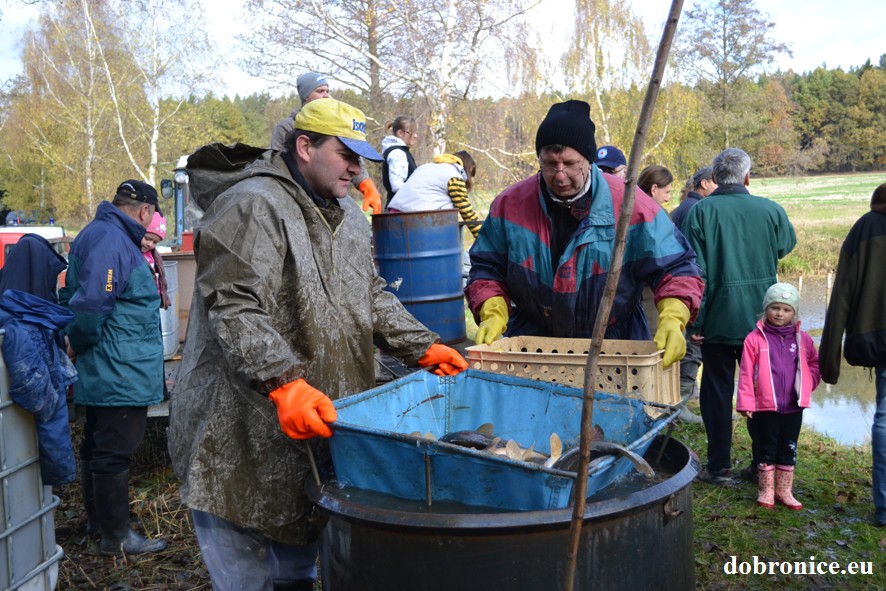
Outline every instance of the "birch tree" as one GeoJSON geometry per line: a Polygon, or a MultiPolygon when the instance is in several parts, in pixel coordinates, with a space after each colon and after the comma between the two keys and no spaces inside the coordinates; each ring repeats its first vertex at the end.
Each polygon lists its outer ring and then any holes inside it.
{"type": "Polygon", "coordinates": [[[592,116],[597,128],[597,144],[622,142],[624,146],[630,139],[630,135],[625,137],[617,131],[618,123],[628,114],[632,115],[629,130],[634,128],[642,100],[642,92],[638,95],[641,100],[626,113],[614,113],[611,98],[614,91],[635,88],[645,89],[651,71],[654,54],[646,35],[642,19],[636,16],[626,0],[575,0],[575,18],[569,46],[562,59],[567,87],[573,95],[588,97],[592,107],[592,116]]]}
{"type": "MultiPolygon", "coordinates": [[[[107,7],[103,1],[92,2],[93,24],[86,19],[79,2],[69,1],[48,6],[41,15],[37,27],[25,36],[23,58],[26,75],[18,82],[19,109],[12,112],[9,123],[16,126],[41,171],[39,179],[30,179],[33,193],[63,211],[85,211],[89,216],[98,204],[97,190],[104,187],[108,169],[103,167],[118,147],[107,132],[111,124],[104,76],[96,65],[97,48],[90,28],[105,30],[109,25],[107,7]]],[[[12,146],[20,157],[22,146],[12,146]]],[[[123,66],[122,61],[118,59],[114,67],[123,66]]],[[[23,163],[19,170],[30,168],[23,163]]]]}
{"type": "MultiPolygon", "coordinates": [[[[121,0],[112,5],[118,24],[113,39],[103,37],[93,28],[100,66],[106,77],[107,87],[118,137],[123,150],[131,166],[144,181],[153,185],[157,184],[157,170],[160,158],[159,148],[163,133],[173,133],[176,127],[175,117],[189,96],[202,94],[212,79],[211,73],[217,61],[210,44],[203,16],[204,9],[200,0],[121,0]],[[102,47],[116,42],[117,37],[130,58],[131,69],[117,77],[102,47]],[[141,91],[129,101],[124,100],[125,89],[133,85],[141,91]]],[[[81,0],[84,12],[90,20],[89,0],[81,0]]]]}
{"type": "Polygon", "coordinates": [[[537,4],[537,0],[419,0],[407,2],[388,0],[357,0],[353,2],[323,2],[319,0],[250,0],[248,12],[253,16],[253,35],[243,40],[249,53],[244,64],[252,74],[294,87],[298,72],[317,70],[369,96],[370,117],[381,110],[388,97],[416,97],[421,103],[424,112],[415,114],[428,120],[435,153],[446,151],[446,130],[453,100],[467,97],[486,82],[508,79],[504,67],[506,56],[527,55],[520,28],[525,10],[537,4]]]}

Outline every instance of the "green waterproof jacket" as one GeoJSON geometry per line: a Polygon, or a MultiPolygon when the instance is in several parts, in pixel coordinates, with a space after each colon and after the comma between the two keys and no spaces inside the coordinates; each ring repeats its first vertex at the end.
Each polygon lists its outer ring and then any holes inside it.
{"type": "Polygon", "coordinates": [[[767,289],[777,281],[778,260],[789,254],[796,244],[795,231],[784,209],[774,201],[749,194],[745,186],[724,184],[708,197],[700,201],[690,209],[683,223],[683,233],[696,253],[705,288],[700,311],[697,318],[687,331],[689,335],[698,334],[703,335],[705,344],[742,346],[746,336],[753,330],[763,311],[762,302],[767,289]]]}
{"type": "MultiPolygon", "coordinates": [[[[207,210],[195,232],[196,278],[181,368],[171,396],[169,448],[185,505],[205,511],[284,543],[307,543],[317,536],[306,517],[311,505],[302,492],[309,469],[304,443],[290,439],[281,430],[274,405],[266,396],[273,388],[300,377],[335,400],[375,386],[374,344],[409,363],[415,363],[439,337],[414,319],[385,287],[374,268],[365,218],[349,197],[323,212],[293,179],[279,152],[268,151],[252,164],[224,171],[228,148],[211,144],[189,158],[192,197],[207,210]],[[216,197],[211,193],[236,182],[216,197]]],[[[313,440],[312,444],[321,457],[328,451],[323,440],[313,440]]]]}
{"type": "Polygon", "coordinates": [[[74,320],[64,329],[77,356],[75,362],[79,378],[74,384],[74,401],[79,405],[108,407],[125,406],[148,406],[162,401],[164,374],[163,347],[160,324],[160,296],[153,275],[140,250],[140,244],[146,229],[106,200],[98,206],[95,217],[77,236],[72,245],[65,287],[60,290],[59,301],[74,313],[74,320]]]}

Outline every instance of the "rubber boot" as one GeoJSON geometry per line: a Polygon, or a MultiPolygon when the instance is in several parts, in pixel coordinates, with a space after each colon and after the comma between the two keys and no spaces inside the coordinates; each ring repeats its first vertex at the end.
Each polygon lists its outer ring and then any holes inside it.
{"type": "Polygon", "coordinates": [[[163,551],[167,545],[163,539],[149,540],[132,530],[129,525],[128,470],[114,475],[93,474],[94,499],[102,535],[100,546],[101,554],[114,555],[122,553],[133,554],[163,551]]]}
{"type": "Polygon", "coordinates": [[[792,491],[794,476],[794,466],[778,465],[776,467],[775,492],[775,502],[785,506],[789,509],[797,511],[802,510],[803,506],[793,495],[792,491]]]}
{"type": "Polygon", "coordinates": [[[85,531],[86,537],[95,537],[100,534],[100,530],[97,513],[95,507],[93,481],[93,475],[89,466],[89,460],[81,460],[81,478],[80,478],[83,501],[87,516],[87,521],[85,531]]]}
{"type": "Polygon", "coordinates": [[[768,464],[759,464],[758,469],[758,494],[757,505],[769,509],[774,508],[775,485],[775,466],[768,464]]]}

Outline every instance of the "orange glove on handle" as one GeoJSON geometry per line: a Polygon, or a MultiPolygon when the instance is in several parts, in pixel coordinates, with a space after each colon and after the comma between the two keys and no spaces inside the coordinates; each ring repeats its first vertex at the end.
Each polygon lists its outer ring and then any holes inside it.
{"type": "Polygon", "coordinates": [[[359,183],[358,188],[363,195],[362,211],[367,211],[371,206],[373,215],[381,213],[382,208],[381,201],[381,196],[373,182],[372,179],[368,177],[359,183]]]}
{"type": "Polygon", "coordinates": [[[418,360],[418,364],[423,368],[437,367],[433,371],[437,376],[455,375],[468,368],[468,363],[456,350],[444,345],[438,344],[432,344],[423,356],[418,360]]]}
{"type": "Polygon", "coordinates": [[[272,391],[269,395],[270,400],[276,405],[279,422],[284,433],[292,438],[301,440],[313,438],[319,436],[327,438],[331,436],[332,432],[328,424],[337,421],[337,413],[332,402],[325,394],[309,385],[303,378],[288,383],[272,391]]]}

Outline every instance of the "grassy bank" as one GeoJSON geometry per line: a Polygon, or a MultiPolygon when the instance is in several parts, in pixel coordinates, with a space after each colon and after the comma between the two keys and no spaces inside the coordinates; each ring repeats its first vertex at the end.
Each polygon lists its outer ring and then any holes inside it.
{"type": "MultiPolygon", "coordinates": [[[[804,429],[799,444],[795,494],[806,507],[799,513],[779,507],[770,511],[755,507],[756,486],[745,482],[730,488],[692,484],[696,573],[698,590],[779,589],[783,591],[816,589],[886,590],[886,528],[875,528],[869,523],[872,515],[870,447],[843,447],[826,437],[804,429]],[[724,566],[734,555],[738,563],[758,557],[762,561],[814,561],[837,562],[844,568],[851,562],[870,563],[873,574],[775,575],[731,575],[724,572],[724,566]]],[[[82,537],[84,517],[77,484],[55,489],[62,502],[56,513],[57,541],[66,550],[60,566],[59,591],[94,589],[155,589],[210,589],[187,510],[180,503],[176,481],[164,453],[163,421],[152,419],[152,427],[133,470],[132,509],[150,536],[162,535],[170,544],[166,552],[122,560],[98,555],[96,541],[82,537]]],[[[705,436],[701,425],[678,423],[674,436],[704,457],[705,436]]],[[[735,421],[733,455],[738,469],[750,458],[750,443],[743,421],[735,421]]]]}
{"type": "MultiPolygon", "coordinates": [[[[847,447],[805,428],[799,440],[795,488],[795,495],[804,505],[804,511],[796,512],[780,507],[770,510],[756,507],[757,488],[755,484],[743,481],[736,487],[718,487],[697,483],[693,487],[697,589],[725,590],[752,589],[804,590],[811,589],[886,589],[886,529],[872,526],[873,506],[871,488],[871,454],[870,445],[847,447]],[[758,575],[725,574],[723,565],[730,561],[733,555],[739,563],[758,557],[759,561],[837,562],[843,570],[851,562],[870,564],[872,574],[758,575]]],[[[736,472],[750,462],[750,441],[745,426],[745,420],[733,422],[733,459],[736,472]]],[[[706,439],[702,425],[679,423],[676,436],[705,459],[706,439]]]]}

